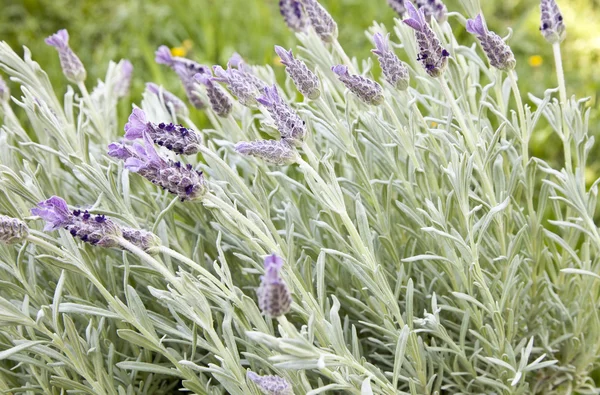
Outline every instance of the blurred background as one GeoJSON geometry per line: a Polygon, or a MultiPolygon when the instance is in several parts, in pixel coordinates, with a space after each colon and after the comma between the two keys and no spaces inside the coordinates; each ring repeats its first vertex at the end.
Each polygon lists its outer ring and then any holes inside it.
{"type": "MultiPolygon", "coordinates": [[[[135,67],[130,102],[124,101],[120,113],[124,120],[132,103],[139,101],[146,81],[153,81],[184,97],[183,90],[174,73],[154,62],[154,52],[159,45],[168,45],[177,56],[186,56],[205,64],[224,64],[235,50],[251,63],[267,64],[280,69],[273,50],[274,43],[290,48],[295,45],[295,37],[287,28],[279,14],[278,0],[0,0],[0,37],[21,53],[20,46],[25,45],[31,49],[35,60],[47,71],[58,93],[64,93],[66,85],[55,50],[44,44],[44,38],[61,28],[67,28],[71,37],[71,45],[88,69],[88,89],[99,78],[103,78],[109,60],[130,59],[135,67]]],[[[490,29],[504,37],[512,27],[513,35],[509,43],[515,53],[522,92],[542,96],[545,89],[557,86],[552,51],[539,32],[539,0],[480,0],[490,29]]],[[[591,98],[587,105],[596,108],[600,94],[600,0],[558,0],[567,25],[567,38],[562,46],[568,93],[591,98]]],[[[349,55],[364,58],[370,55],[371,45],[363,32],[376,20],[392,28],[395,14],[387,5],[385,0],[320,0],[335,18],[340,29],[340,41],[349,55]]],[[[556,137],[542,130],[535,135],[531,145],[534,155],[549,159],[562,157],[560,143],[548,144],[556,137]]],[[[454,17],[449,19],[463,43],[471,43],[475,40],[467,34],[454,17]]],[[[593,111],[589,129],[594,135],[600,131],[598,111],[593,111]]],[[[447,0],[448,11],[464,11],[457,0],[447,0]]],[[[600,173],[600,158],[588,170],[589,179],[600,173]]]]}

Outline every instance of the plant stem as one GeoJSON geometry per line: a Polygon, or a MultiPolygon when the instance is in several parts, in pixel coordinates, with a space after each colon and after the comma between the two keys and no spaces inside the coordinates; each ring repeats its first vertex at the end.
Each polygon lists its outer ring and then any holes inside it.
{"type": "Polygon", "coordinates": [[[558,82],[560,99],[561,105],[566,105],[567,99],[566,87],[563,68],[561,51],[559,42],[553,44],[553,50],[555,61],[557,77],[558,82]]]}

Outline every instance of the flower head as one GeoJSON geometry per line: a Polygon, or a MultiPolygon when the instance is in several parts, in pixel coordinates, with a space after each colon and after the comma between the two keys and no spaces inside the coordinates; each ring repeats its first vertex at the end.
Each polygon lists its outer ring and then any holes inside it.
{"type": "Polygon", "coordinates": [[[291,305],[291,295],[288,287],[279,274],[284,263],[281,257],[273,254],[265,258],[264,263],[265,269],[265,273],[261,278],[261,284],[257,291],[258,303],[261,310],[270,317],[277,317],[285,314],[289,312],[291,305]]]}
{"type": "Polygon", "coordinates": [[[10,98],[10,90],[8,86],[1,76],[0,77],[0,104],[8,102],[10,98]]]}
{"type": "Polygon", "coordinates": [[[233,95],[236,96],[240,103],[245,106],[250,107],[255,106],[257,102],[256,101],[259,91],[253,82],[247,76],[245,72],[229,67],[226,71],[220,66],[214,66],[213,69],[216,77],[213,78],[213,81],[221,82],[226,84],[233,95]]]}
{"type": "Polygon", "coordinates": [[[45,39],[45,43],[56,48],[58,52],[62,70],[67,79],[72,82],[75,83],[83,82],[86,78],[86,71],[81,61],[69,46],[69,35],[66,29],[62,29],[45,39]]]}
{"type": "Polygon", "coordinates": [[[194,75],[199,73],[206,74],[210,74],[210,68],[188,59],[176,56],[172,56],[171,52],[167,46],[160,46],[154,55],[156,55],[155,60],[158,64],[164,64],[168,66],[177,73],[183,85],[189,100],[195,108],[199,109],[204,108],[204,104],[196,93],[194,83],[195,85],[194,75]]]}
{"type": "Polygon", "coordinates": [[[485,53],[489,60],[491,65],[496,68],[502,70],[510,70],[514,69],[516,62],[514,55],[509,46],[495,33],[487,30],[481,14],[478,14],[476,18],[467,20],[466,27],[467,31],[477,36],[485,53]]]}
{"type": "Polygon", "coordinates": [[[133,66],[129,60],[123,59],[117,65],[119,73],[119,77],[116,82],[114,88],[115,93],[117,97],[125,97],[129,92],[131,81],[132,80],[133,66]]]}
{"type": "Polygon", "coordinates": [[[263,95],[257,98],[258,102],[266,107],[274,121],[281,135],[281,137],[296,145],[300,145],[306,134],[306,129],[305,122],[299,116],[279,95],[276,85],[263,88],[263,95]]]}
{"type": "Polygon", "coordinates": [[[284,378],[273,375],[261,376],[249,370],[247,372],[247,378],[254,382],[260,389],[263,394],[270,395],[293,395],[293,390],[291,384],[284,378]]]}
{"type": "Polygon", "coordinates": [[[161,187],[178,196],[182,201],[199,199],[203,196],[207,189],[202,172],[197,171],[193,169],[192,164],[184,165],[179,162],[175,162],[167,160],[160,156],[154,147],[153,143],[148,134],[144,134],[144,145],[136,144],[131,148],[120,143],[113,143],[109,145],[108,155],[125,161],[125,168],[130,171],[137,173],[151,182],[161,187]]]}
{"type": "Polygon", "coordinates": [[[177,125],[161,123],[157,124],[147,121],[146,116],[143,110],[139,108],[134,108],[125,127],[125,137],[130,140],[141,138],[146,134],[157,144],[166,148],[178,154],[189,155],[195,154],[199,151],[200,145],[200,138],[194,130],[186,128],[181,125],[177,125]]]}
{"type": "Polygon", "coordinates": [[[294,163],[297,157],[297,154],[292,145],[284,139],[280,140],[260,140],[248,142],[240,142],[235,145],[235,150],[241,154],[254,156],[276,165],[286,165],[294,163]]]}
{"type": "Polygon", "coordinates": [[[440,0],[416,0],[417,7],[422,10],[426,20],[429,22],[431,21],[431,17],[433,16],[439,24],[440,23],[445,22],[447,18],[447,9],[444,3],[440,0]]]}
{"type": "Polygon", "coordinates": [[[233,105],[229,97],[221,87],[213,82],[214,78],[208,75],[199,73],[194,76],[196,81],[202,84],[206,87],[207,93],[211,107],[218,116],[227,117],[231,112],[233,105]]]}
{"type": "Polygon", "coordinates": [[[163,87],[153,83],[146,83],[146,90],[151,93],[159,97],[161,97],[169,111],[173,111],[174,113],[183,117],[188,117],[189,113],[187,107],[184,102],[172,93],[164,89],[163,87]]]}
{"type": "Polygon", "coordinates": [[[566,35],[566,31],[562,15],[558,6],[555,0],[541,0],[540,4],[541,16],[541,23],[540,30],[547,41],[551,43],[559,43],[563,41],[566,35]]]}
{"type": "Polygon", "coordinates": [[[325,42],[332,42],[337,39],[338,31],[337,25],[331,16],[321,5],[317,0],[302,0],[306,13],[311,24],[318,36],[325,42]]]}
{"type": "Polygon", "coordinates": [[[428,74],[433,77],[437,77],[441,75],[446,67],[449,54],[447,50],[443,48],[435,34],[428,25],[422,9],[417,10],[408,0],[404,2],[410,17],[402,21],[415,30],[415,34],[419,50],[419,54],[417,60],[420,61],[428,74]]]}
{"type": "Polygon", "coordinates": [[[406,12],[406,8],[404,5],[404,0],[387,0],[389,6],[397,13],[400,18],[402,18],[406,12]]]}
{"type": "Polygon", "coordinates": [[[281,63],[286,66],[286,71],[299,91],[305,96],[313,100],[317,99],[320,95],[320,86],[318,77],[312,72],[302,60],[294,58],[292,51],[286,51],[283,47],[275,46],[275,50],[281,59],[281,63]]]}
{"type": "Polygon", "coordinates": [[[401,90],[407,90],[409,83],[409,71],[407,67],[396,55],[390,48],[389,43],[389,34],[385,37],[380,33],[376,33],[374,36],[374,41],[377,48],[371,51],[377,55],[385,78],[391,85],[401,90]]]}
{"type": "Polygon", "coordinates": [[[157,248],[161,246],[161,241],[159,237],[153,233],[148,231],[121,226],[123,238],[140,248],[145,252],[151,255],[155,255],[159,252],[157,248]]]}
{"type": "Polygon", "coordinates": [[[307,23],[306,16],[304,12],[303,8],[299,0],[280,0],[279,2],[280,12],[289,28],[293,31],[301,32],[305,30],[307,23]]]}
{"type": "Polygon", "coordinates": [[[243,76],[259,90],[262,90],[266,85],[266,83],[258,77],[254,73],[251,66],[247,63],[239,53],[234,52],[228,61],[227,65],[228,69],[234,68],[241,72],[243,76]]]}
{"type": "Polygon", "coordinates": [[[54,229],[63,228],[69,231],[72,236],[80,238],[83,241],[95,245],[106,247],[119,247],[118,239],[123,236],[120,228],[111,220],[102,215],[92,215],[87,210],[83,211],[79,210],[69,211],[67,204],[61,197],[54,196],[49,199],[39,203],[37,207],[31,210],[32,214],[37,215],[46,221],[45,231],[56,230],[54,229]]]}
{"type": "Polygon", "coordinates": [[[29,229],[27,225],[22,221],[18,219],[14,218],[8,216],[0,215],[0,242],[7,244],[11,244],[18,243],[26,239],[29,234],[29,229]]]}
{"type": "Polygon", "coordinates": [[[373,105],[379,105],[384,101],[384,97],[382,93],[382,87],[376,82],[370,79],[357,75],[353,75],[349,73],[347,66],[341,65],[332,66],[332,71],[337,75],[339,79],[347,88],[364,102],[373,105]]]}

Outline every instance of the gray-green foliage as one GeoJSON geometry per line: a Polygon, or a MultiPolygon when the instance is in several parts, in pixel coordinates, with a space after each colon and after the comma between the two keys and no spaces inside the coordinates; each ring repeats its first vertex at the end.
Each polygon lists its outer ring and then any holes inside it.
{"type": "MultiPolygon", "coordinates": [[[[384,83],[385,102],[380,107],[367,106],[347,91],[329,69],[339,62],[368,75],[373,61],[349,61],[337,42],[324,45],[312,31],[298,34],[300,44],[295,51],[320,75],[322,96],[315,101],[297,99],[293,104],[309,127],[296,164],[278,168],[238,154],[232,148],[237,141],[274,137],[277,133],[268,115],[235,104],[233,115],[223,119],[206,110],[214,128],[205,130],[201,154],[189,161],[205,170],[211,191],[200,201],[182,203],[106,156],[106,144],[123,136],[116,122],[115,65],[89,96],[83,87],[67,87],[63,98],[56,97],[48,78],[26,49],[23,60],[7,45],[0,42],[0,66],[20,88],[10,103],[2,103],[3,125],[0,134],[0,213],[26,219],[32,229],[25,244],[0,247],[0,392],[17,393],[161,394],[184,388],[197,393],[259,394],[259,389],[246,378],[246,370],[285,377],[297,393],[414,394],[455,393],[598,393],[591,373],[599,367],[598,319],[600,234],[593,220],[597,199],[597,183],[586,189],[583,171],[593,146],[582,101],[568,98],[560,75],[560,101],[556,89],[548,89],[542,98],[531,97],[534,107],[523,107],[516,76],[491,69],[473,42],[458,44],[450,28],[465,21],[457,13],[446,23],[432,26],[451,55],[444,77],[432,80],[417,62],[412,30],[396,20],[395,40],[411,59],[411,87],[403,93],[384,83]],[[60,195],[71,204],[111,217],[124,225],[152,230],[163,240],[159,255],[152,257],[129,245],[129,252],[104,249],[76,241],[64,230],[44,234],[29,209],[52,195],[60,195]],[[275,252],[286,260],[282,275],[293,293],[292,313],[275,321],[261,315],[255,295],[264,256],[275,252]],[[549,125],[563,141],[566,165],[560,170],[529,154],[528,141],[541,124],[549,125]],[[27,118],[22,123],[12,110],[27,118]]],[[[175,119],[157,96],[146,94],[141,105],[152,121],[172,121],[194,127],[189,119],[175,119]]],[[[289,79],[280,90],[292,102],[298,96],[289,79]]],[[[267,67],[253,67],[260,77],[273,83],[273,72],[267,67]]],[[[478,9],[472,0],[467,7],[471,18],[478,9]]],[[[369,34],[386,30],[375,24],[369,34]]]]}

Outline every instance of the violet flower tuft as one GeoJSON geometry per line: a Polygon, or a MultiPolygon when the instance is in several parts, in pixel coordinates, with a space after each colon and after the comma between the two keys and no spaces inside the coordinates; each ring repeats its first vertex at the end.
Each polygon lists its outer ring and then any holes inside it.
{"type": "Polygon", "coordinates": [[[376,47],[372,52],[377,55],[385,78],[388,83],[400,90],[407,90],[410,80],[408,67],[403,63],[391,49],[389,45],[389,34],[384,37],[381,33],[377,33],[373,36],[376,47]]]}
{"type": "Polygon", "coordinates": [[[139,108],[134,108],[125,127],[125,137],[130,140],[141,138],[146,134],[157,144],[166,148],[178,154],[189,155],[196,154],[200,148],[200,138],[196,132],[181,125],[177,125],[161,123],[157,124],[147,121],[146,116],[143,110],[139,108]]]}
{"type": "Polygon", "coordinates": [[[498,69],[506,71],[514,69],[516,62],[513,52],[507,44],[496,33],[489,31],[486,27],[481,14],[478,14],[476,18],[467,20],[466,29],[469,32],[477,36],[485,53],[489,60],[491,65],[498,69]]]}
{"type": "Polygon", "coordinates": [[[299,0],[280,0],[279,2],[280,12],[289,28],[293,31],[299,32],[305,30],[307,23],[307,19],[302,6],[299,0]]]}
{"type": "Polygon", "coordinates": [[[240,142],[235,145],[235,150],[240,153],[246,155],[250,155],[261,159],[269,163],[280,165],[288,165],[294,163],[297,158],[297,153],[293,148],[292,144],[285,139],[280,140],[260,140],[248,142],[240,142]]]}
{"type": "Polygon", "coordinates": [[[444,3],[440,0],[416,0],[417,7],[422,10],[426,20],[429,24],[431,21],[431,17],[434,17],[438,23],[444,23],[447,19],[447,8],[444,3]]]}
{"type": "Polygon", "coordinates": [[[284,378],[278,376],[272,375],[261,376],[249,370],[247,372],[247,378],[254,382],[260,389],[263,394],[270,395],[293,395],[293,390],[291,384],[284,378]]]}
{"type": "Polygon", "coordinates": [[[397,13],[400,18],[402,18],[406,12],[406,8],[404,5],[404,0],[387,0],[389,6],[397,13]]]}
{"type": "Polygon", "coordinates": [[[233,105],[229,97],[221,87],[213,82],[214,77],[204,74],[196,74],[194,77],[196,81],[202,84],[206,87],[207,93],[211,107],[218,116],[226,118],[231,112],[233,105]]]}
{"type": "Polygon", "coordinates": [[[553,44],[562,42],[566,36],[566,30],[562,14],[555,0],[541,0],[540,4],[541,16],[541,23],[540,30],[547,41],[553,44]]]}
{"type": "Polygon", "coordinates": [[[443,48],[438,39],[427,23],[422,9],[417,10],[408,0],[406,0],[405,5],[409,14],[409,18],[402,21],[414,29],[419,53],[417,60],[421,62],[427,73],[432,77],[439,77],[443,72],[447,64],[449,54],[447,50],[443,48]]]}
{"type": "Polygon", "coordinates": [[[151,93],[161,98],[169,112],[173,111],[177,115],[184,117],[189,117],[189,112],[184,102],[178,97],[172,93],[164,89],[163,87],[153,83],[146,83],[146,90],[151,93]]]}
{"type": "Polygon", "coordinates": [[[292,51],[286,51],[283,47],[275,46],[275,50],[281,59],[281,63],[286,66],[286,71],[301,94],[315,101],[320,95],[319,79],[307,66],[302,60],[294,58],[292,51]]]}
{"type": "Polygon", "coordinates": [[[220,66],[213,66],[213,70],[215,74],[213,81],[221,82],[226,84],[231,92],[239,101],[243,106],[251,107],[256,105],[256,97],[258,96],[259,92],[253,81],[247,78],[247,74],[242,71],[229,67],[226,71],[220,66]]]}
{"type": "Polygon", "coordinates": [[[273,254],[264,259],[265,273],[261,278],[261,284],[257,291],[258,301],[259,306],[263,313],[271,317],[278,317],[289,312],[291,307],[291,295],[288,287],[285,282],[281,279],[279,273],[284,263],[281,257],[273,254]]]}
{"type": "Polygon", "coordinates": [[[58,52],[61,66],[63,73],[69,81],[76,84],[85,81],[86,77],[86,71],[81,61],[69,46],[69,35],[66,29],[62,29],[45,39],[45,43],[56,48],[58,52]]]}
{"type": "Polygon", "coordinates": [[[27,225],[22,221],[18,219],[14,218],[8,216],[0,215],[0,242],[6,244],[13,244],[18,243],[25,240],[29,234],[29,229],[27,225]]]}
{"type": "Polygon", "coordinates": [[[364,102],[373,105],[379,105],[385,100],[382,92],[382,87],[377,82],[359,75],[351,75],[348,70],[347,66],[341,65],[332,66],[332,71],[337,75],[339,79],[347,88],[364,102]]]}
{"type": "Polygon", "coordinates": [[[337,39],[338,31],[337,25],[331,16],[317,0],[301,0],[308,18],[317,35],[325,42],[332,42],[337,39]]]}
{"type": "Polygon", "coordinates": [[[273,119],[282,138],[286,139],[290,142],[297,146],[301,145],[306,134],[306,129],[305,122],[299,116],[279,95],[276,85],[264,88],[263,95],[257,98],[258,102],[265,106],[273,119]]]}

